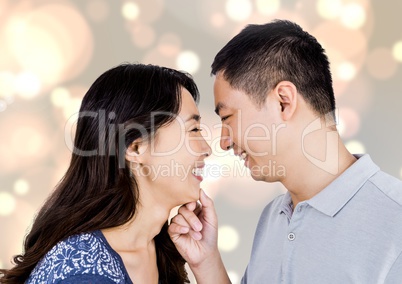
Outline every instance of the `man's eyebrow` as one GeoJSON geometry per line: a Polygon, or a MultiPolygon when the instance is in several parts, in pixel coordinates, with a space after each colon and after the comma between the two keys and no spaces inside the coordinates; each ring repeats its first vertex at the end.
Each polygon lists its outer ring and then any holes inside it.
{"type": "Polygon", "coordinates": [[[226,106],[222,103],[220,102],[216,105],[215,112],[218,116],[220,115],[220,111],[222,108],[226,108],[226,106]]]}
{"type": "Polygon", "coordinates": [[[194,121],[199,122],[201,118],[200,115],[196,114],[191,115],[188,119],[187,118],[185,122],[187,122],[191,120],[196,120],[194,121]]]}

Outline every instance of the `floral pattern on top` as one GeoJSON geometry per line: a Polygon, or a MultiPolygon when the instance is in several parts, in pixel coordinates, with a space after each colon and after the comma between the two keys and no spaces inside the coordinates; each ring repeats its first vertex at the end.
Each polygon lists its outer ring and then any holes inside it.
{"type": "Polygon", "coordinates": [[[98,277],[101,276],[110,280],[114,283],[132,283],[127,273],[123,263],[120,257],[110,246],[100,231],[96,231],[89,233],[85,233],[71,236],[55,245],[38,263],[31,273],[26,283],[44,283],[48,284],[53,283],[57,283],[63,280],[68,280],[69,277],[76,277],[82,274],[86,279],[90,276],[98,277]]]}

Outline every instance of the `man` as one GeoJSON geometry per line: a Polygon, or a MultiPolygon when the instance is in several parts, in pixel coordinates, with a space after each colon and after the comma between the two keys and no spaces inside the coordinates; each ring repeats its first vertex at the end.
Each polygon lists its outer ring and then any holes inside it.
{"type": "MultiPolygon", "coordinates": [[[[328,59],[317,40],[294,23],[287,21],[275,21],[262,25],[249,25],[231,40],[216,56],[212,66],[212,73],[215,77],[214,88],[216,111],[222,121],[221,148],[233,151],[244,159],[255,181],[280,182],[288,189],[287,193],[276,198],[264,208],[256,230],[250,261],[241,283],[365,283],[402,283],[402,182],[381,171],[367,155],[351,155],[342,142],[336,129],[335,116],[335,102],[328,59]],[[283,166],[287,174],[275,175],[265,167],[270,161],[283,166]]],[[[201,189],[200,201],[202,208],[193,203],[181,207],[177,216],[173,217],[169,230],[170,236],[182,255],[188,262],[199,284],[206,283],[230,283],[217,248],[217,219],[212,202],[201,189]]]]}

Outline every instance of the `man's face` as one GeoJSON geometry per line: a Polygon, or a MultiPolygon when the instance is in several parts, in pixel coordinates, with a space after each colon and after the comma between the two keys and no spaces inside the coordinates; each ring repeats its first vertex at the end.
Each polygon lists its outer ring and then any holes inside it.
{"type": "Polygon", "coordinates": [[[218,74],[215,79],[214,85],[215,111],[220,117],[222,122],[222,126],[220,146],[224,150],[228,150],[233,147],[234,153],[245,160],[245,166],[250,169],[252,177],[256,180],[273,181],[278,181],[283,172],[277,172],[280,168],[279,151],[281,147],[279,142],[280,130],[286,127],[280,118],[281,106],[274,96],[267,95],[266,101],[259,107],[245,92],[239,90],[233,89],[225,79],[222,74],[218,74]]]}

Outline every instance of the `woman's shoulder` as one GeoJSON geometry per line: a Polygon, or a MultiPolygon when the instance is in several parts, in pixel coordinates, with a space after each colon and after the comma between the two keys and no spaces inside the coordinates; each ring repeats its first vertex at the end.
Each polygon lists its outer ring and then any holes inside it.
{"type": "Polygon", "coordinates": [[[30,276],[27,283],[62,283],[70,283],[65,281],[73,277],[97,277],[99,276],[110,279],[114,283],[124,283],[125,279],[125,274],[120,259],[116,256],[114,252],[107,243],[100,231],[79,234],[71,236],[60,242],[53,247],[35,267],[30,276]]]}

